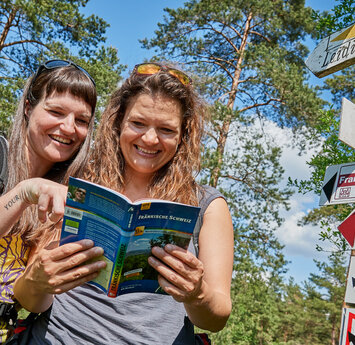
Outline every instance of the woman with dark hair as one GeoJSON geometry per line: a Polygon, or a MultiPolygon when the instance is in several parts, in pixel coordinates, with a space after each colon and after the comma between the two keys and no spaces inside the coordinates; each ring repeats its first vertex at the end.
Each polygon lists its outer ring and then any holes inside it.
{"type": "Polygon", "coordinates": [[[13,297],[13,283],[24,270],[28,259],[31,245],[37,242],[41,234],[37,227],[48,218],[54,223],[62,217],[64,210],[63,200],[59,195],[66,192],[66,187],[58,183],[66,184],[70,175],[79,175],[88,162],[88,152],[93,131],[94,117],[97,96],[95,83],[86,70],[72,62],[64,60],[49,60],[39,66],[35,74],[31,76],[27,82],[14,119],[9,141],[7,178],[4,193],[0,198],[0,235],[5,237],[0,238],[0,270],[1,274],[0,285],[0,342],[4,342],[10,331],[10,325],[16,317],[17,305],[13,297]]]}
{"type": "Polygon", "coordinates": [[[166,294],[131,293],[112,299],[90,283],[74,288],[74,280],[91,270],[87,265],[76,266],[85,259],[91,259],[89,254],[76,252],[72,242],[54,249],[46,248],[39,251],[24,273],[16,282],[15,296],[27,309],[37,312],[44,312],[36,321],[33,328],[31,344],[195,344],[193,325],[216,332],[223,328],[231,311],[230,289],[233,261],[233,231],[231,219],[226,202],[221,194],[211,187],[199,186],[195,179],[200,163],[200,142],[206,108],[192,87],[190,78],[183,72],[171,66],[157,63],[145,63],[136,66],[131,75],[113,95],[102,117],[96,137],[92,156],[84,177],[92,181],[119,191],[133,201],[144,198],[157,198],[201,206],[199,221],[194,232],[196,250],[191,245],[188,251],[168,243],[164,248],[153,247],[148,263],[159,272],[159,284],[166,294]],[[53,260],[44,260],[50,255],[53,260]]]}

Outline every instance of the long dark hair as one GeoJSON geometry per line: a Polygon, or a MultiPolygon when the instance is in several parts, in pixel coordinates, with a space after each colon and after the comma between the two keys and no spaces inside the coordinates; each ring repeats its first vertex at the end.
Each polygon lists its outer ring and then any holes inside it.
{"type": "MultiPolygon", "coordinates": [[[[79,176],[82,172],[88,161],[88,152],[90,147],[94,124],[94,114],[97,100],[96,87],[86,74],[73,65],[69,65],[48,70],[43,70],[41,74],[30,77],[26,84],[15,115],[10,136],[9,143],[8,179],[5,191],[11,190],[21,181],[29,178],[29,164],[26,149],[26,140],[28,121],[25,111],[27,100],[31,107],[35,107],[42,99],[48,97],[54,93],[63,94],[67,92],[78,98],[82,99],[91,107],[93,116],[92,116],[89,124],[87,137],[75,155],[66,161],[54,164],[52,168],[44,177],[54,181],[66,184],[70,176],[79,176]]],[[[33,231],[38,225],[38,218],[36,214],[36,208],[32,206],[27,208],[18,222],[13,227],[10,233],[11,235],[22,234],[25,241],[31,241],[37,238],[37,234],[33,231]]]]}

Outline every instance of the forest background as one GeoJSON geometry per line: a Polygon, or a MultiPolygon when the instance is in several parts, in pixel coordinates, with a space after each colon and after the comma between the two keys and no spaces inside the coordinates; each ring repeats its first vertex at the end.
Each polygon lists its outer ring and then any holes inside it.
{"type": "MultiPolygon", "coordinates": [[[[323,37],[355,21],[354,0],[337,0],[328,12],[315,10],[302,0],[201,0],[177,1],[158,16],[154,31],[139,37],[142,54],[131,52],[129,61],[120,61],[120,45],[108,44],[109,24],[89,5],[96,0],[9,0],[0,2],[0,131],[7,136],[15,108],[26,78],[35,71],[38,62],[53,57],[68,58],[85,67],[96,80],[99,97],[98,118],[110,94],[135,65],[145,58],[176,61],[192,76],[194,83],[209,104],[211,112],[203,147],[203,168],[198,180],[219,188],[227,198],[233,219],[235,238],[235,257],[232,287],[233,311],[225,330],[211,336],[214,344],[263,345],[315,345],[338,344],[341,311],[350,249],[335,227],[351,212],[352,205],[318,208],[311,201],[308,209],[299,213],[299,229],[316,229],[319,242],[313,246],[314,254],[323,253],[315,263],[315,271],[302,281],[293,279],[283,242],[291,235],[287,230],[287,211],[295,207],[296,198],[319,193],[326,165],[355,161],[354,152],[337,140],[341,97],[354,101],[355,67],[349,67],[318,82],[306,68],[304,62],[312,47],[323,37]],[[292,151],[307,159],[309,177],[300,179],[296,174],[284,174],[288,156],[283,153],[292,151]]],[[[156,1],[141,1],[131,1],[132,22],[121,27],[123,33],[138,25],[134,18],[135,13],[154,19],[163,6],[156,1]]],[[[123,1],[105,1],[95,5],[117,11],[117,21],[124,12],[123,1]]]]}

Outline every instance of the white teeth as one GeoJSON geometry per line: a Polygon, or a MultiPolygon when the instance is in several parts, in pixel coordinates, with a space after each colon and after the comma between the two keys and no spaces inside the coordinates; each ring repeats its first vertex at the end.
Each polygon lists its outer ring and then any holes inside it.
{"type": "Polygon", "coordinates": [[[159,152],[157,151],[150,151],[142,148],[138,146],[136,146],[138,150],[139,151],[143,153],[151,154],[155,154],[159,152]]]}
{"type": "Polygon", "coordinates": [[[61,143],[68,144],[70,144],[71,140],[70,139],[66,139],[62,137],[55,135],[51,135],[50,137],[55,140],[61,143]]]}

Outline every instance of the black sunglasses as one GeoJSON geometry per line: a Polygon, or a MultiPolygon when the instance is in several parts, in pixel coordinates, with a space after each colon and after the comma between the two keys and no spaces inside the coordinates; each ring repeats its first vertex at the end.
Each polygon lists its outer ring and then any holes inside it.
{"type": "Polygon", "coordinates": [[[96,84],[94,80],[89,73],[85,69],[71,61],[67,60],[55,59],[52,60],[49,60],[41,64],[38,68],[32,80],[30,88],[31,89],[35,81],[38,77],[43,71],[44,70],[49,70],[53,69],[72,65],[73,66],[74,66],[85,74],[92,82],[96,88],[96,84]]]}

